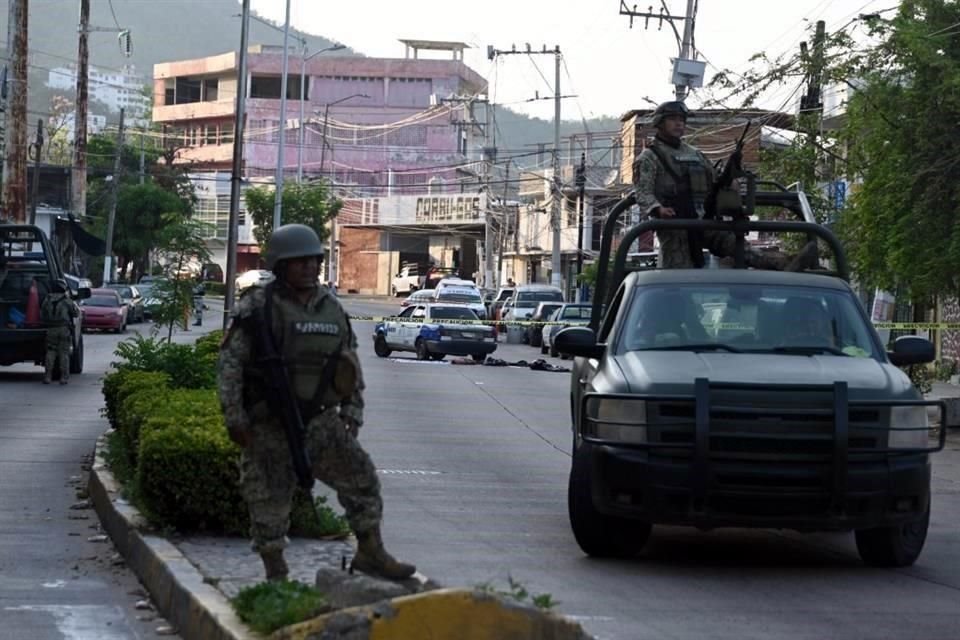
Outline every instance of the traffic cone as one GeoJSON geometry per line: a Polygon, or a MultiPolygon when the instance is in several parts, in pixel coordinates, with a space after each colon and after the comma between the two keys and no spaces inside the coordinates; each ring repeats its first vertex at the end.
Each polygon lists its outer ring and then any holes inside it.
{"type": "Polygon", "coordinates": [[[35,327],[40,326],[41,320],[39,294],[36,280],[33,280],[29,290],[26,308],[25,321],[25,326],[30,327],[35,327]]]}

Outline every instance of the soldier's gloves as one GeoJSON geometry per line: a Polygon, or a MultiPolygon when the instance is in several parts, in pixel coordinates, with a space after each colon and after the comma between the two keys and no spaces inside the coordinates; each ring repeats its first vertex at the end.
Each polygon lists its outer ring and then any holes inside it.
{"type": "Polygon", "coordinates": [[[348,416],[341,416],[341,420],[343,421],[346,431],[355,438],[358,436],[359,430],[361,426],[359,422],[352,418],[348,416]]]}

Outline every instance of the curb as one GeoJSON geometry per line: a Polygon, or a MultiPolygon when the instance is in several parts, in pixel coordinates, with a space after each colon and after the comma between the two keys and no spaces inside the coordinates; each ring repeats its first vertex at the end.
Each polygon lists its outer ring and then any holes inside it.
{"type": "Polygon", "coordinates": [[[106,465],[102,455],[106,432],[97,439],[94,461],[88,484],[89,495],[101,523],[120,553],[148,591],[159,610],[185,640],[255,640],[262,637],[248,629],[234,612],[226,597],[210,584],[205,583],[202,575],[176,547],[164,538],[141,532],[147,522],[136,509],[121,498],[120,487],[106,465]]]}

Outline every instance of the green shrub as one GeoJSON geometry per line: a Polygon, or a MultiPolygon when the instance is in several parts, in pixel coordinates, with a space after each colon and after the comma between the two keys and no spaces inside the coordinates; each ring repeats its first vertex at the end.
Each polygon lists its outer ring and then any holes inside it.
{"type": "Polygon", "coordinates": [[[223,331],[218,329],[213,331],[197,340],[194,345],[195,351],[197,355],[203,357],[211,355],[219,357],[220,344],[223,338],[223,331]]]}
{"type": "Polygon", "coordinates": [[[295,493],[292,505],[290,534],[296,536],[323,539],[342,539],[349,535],[351,529],[346,519],[327,504],[326,496],[319,496],[314,499],[314,504],[311,509],[310,495],[302,489],[298,487],[295,493]]]}
{"type": "Polygon", "coordinates": [[[314,587],[294,581],[266,582],[242,589],[231,602],[240,619],[246,623],[254,630],[263,634],[267,634],[283,627],[298,623],[320,615],[327,609],[323,595],[314,587]]]}
{"type": "Polygon", "coordinates": [[[195,345],[174,343],[141,336],[136,336],[118,343],[115,354],[123,360],[112,365],[119,370],[132,370],[164,372],[170,376],[170,386],[177,388],[212,388],[216,386],[216,368],[217,352],[208,340],[203,342],[201,348],[195,345]]]}
{"type": "Polygon", "coordinates": [[[118,430],[122,430],[120,415],[122,404],[127,397],[142,390],[167,389],[169,384],[169,378],[165,373],[152,371],[119,370],[109,373],[104,380],[103,390],[106,408],[105,412],[112,427],[118,430]]]}
{"type": "Polygon", "coordinates": [[[155,525],[174,528],[180,531],[207,531],[246,536],[249,526],[247,510],[239,489],[239,449],[229,440],[219,414],[188,416],[156,416],[148,419],[141,434],[137,470],[137,482],[146,513],[155,525]]]}

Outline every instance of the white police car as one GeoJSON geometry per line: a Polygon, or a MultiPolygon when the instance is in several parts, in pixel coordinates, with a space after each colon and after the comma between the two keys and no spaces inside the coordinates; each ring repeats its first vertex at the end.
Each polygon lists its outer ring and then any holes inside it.
{"type": "Polygon", "coordinates": [[[465,306],[471,309],[481,320],[486,319],[486,305],[484,304],[482,294],[479,288],[469,282],[461,281],[464,284],[446,284],[437,288],[434,297],[435,303],[441,303],[461,305],[465,306]]]}
{"type": "Polygon", "coordinates": [[[404,309],[396,318],[384,320],[376,325],[373,335],[375,352],[380,357],[388,357],[394,351],[414,351],[418,360],[441,360],[447,355],[472,356],[475,361],[482,361],[497,348],[494,328],[480,323],[479,317],[468,306],[433,303],[412,305],[404,309]]]}

